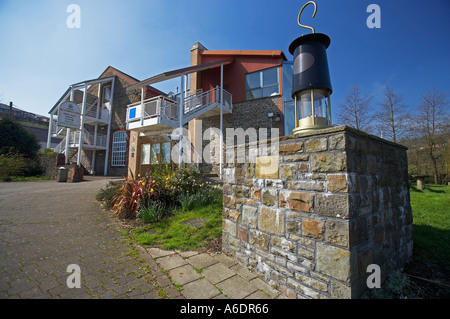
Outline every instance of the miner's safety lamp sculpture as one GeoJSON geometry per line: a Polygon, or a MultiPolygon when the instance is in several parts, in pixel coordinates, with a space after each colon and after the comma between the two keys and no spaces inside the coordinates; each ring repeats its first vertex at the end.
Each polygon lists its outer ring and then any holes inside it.
{"type": "Polygon", "coordinates": [[[315,32],[314,28],[300,23],[300,17],[305,7],[312,3],[315,7],[313,17],[315,17],[317,10],[317,4],[313,1],[309,1],[301,9],[298,16],[298,24],[302,27],[307,28],[312,30],[312,34],[303,35],[292,42],[289,47],[290,54],[293,54],[293,74],[292,97],[295,101],[295,127],[292,134],[295,134],[307,130],[320,129],[332,126],[331,117],[330,95],[332,91],[326,51],[330,44],[330,39],[327,35],[315,32]]]}

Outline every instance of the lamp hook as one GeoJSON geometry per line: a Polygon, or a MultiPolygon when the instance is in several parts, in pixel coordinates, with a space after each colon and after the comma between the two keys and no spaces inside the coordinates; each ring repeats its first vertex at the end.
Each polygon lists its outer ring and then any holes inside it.
{"type": "Polygon", "coordinates": [[[313,27],[302,24],[301,25],[300,18],[300,17],[302,13],[306,6],[308,6],[310,4],[314,4],[315,10],[314,8],[314,12],[312,16],[314,18],[316,14],[317,10],[317,5],[315,1],[308,1],[301,9],[298,16],[298,22],[299,26],[304,28],[311,29],[313,33],[315,33],[315,29],[313,27]]]}

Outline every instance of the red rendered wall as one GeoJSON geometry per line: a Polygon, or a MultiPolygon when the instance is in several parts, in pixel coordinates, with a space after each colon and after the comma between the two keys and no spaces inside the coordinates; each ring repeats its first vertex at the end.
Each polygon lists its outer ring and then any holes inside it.
{"type": "MultiPolygon", "coordinates": [[[[279,56],[266,56],[236,55],[232,63],[224,66],[224,87],[228,87],[233,97],[233,103],[237,103],[245,101],[245,74],[248,73],[276,66],[280,66],[282,62],[282,58],[279,56]]],[[[201,88],[205,91],[209,90],[218,85],[220,85],[220,67],[203,71],[201,75],[201,88]]],[[[230,55],[222,56],[216,55],[210,56],[206,55],[202,55],[202,64],[219,60],[225,59],[230,57],[230,55]]]]}

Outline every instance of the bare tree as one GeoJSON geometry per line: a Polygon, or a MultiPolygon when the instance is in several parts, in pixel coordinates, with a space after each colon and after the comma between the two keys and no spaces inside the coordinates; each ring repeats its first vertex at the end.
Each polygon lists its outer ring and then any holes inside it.
{"type": "Polygon", "coordinates": [[[398,142],[408,132],[411,125],[411,118],[407,111],[407,106],[403,102],[403,97],[394,92],[393,88],[387,87],[385,93],[384,98],[381,104],[381,110],[375,114],[378,122],[377,129],[382,132],[383,137],[391,140],[394,142],[398,142]]]}
{"type": "Polygon", "coordinates": [[[373,97],[366,95],[362,95],[358,85],[353,85],[346,97],[344,102],[340,106],[340,112],[338,116],[338,120],[345,125],[351,126],[359,130],[370,132],[372,128],[371,124],[373,120],[373,114],[370,108],[373,97]]]}
{"type": "Polygon", "coordinates": [[[446,94],[441,92],[435,88],[434,88],[422,96],[421,102],[419,105],[419,113],[417,120],[418,128],[426,143],[427,152],[432,163],[434,177],[436,185],[439,181],[438,168],[437,161],[442,155],[443,144],[447,142],[441,139],[446,136],[449,130],[449,114],[446,108],[448,102],[446,94]]]}

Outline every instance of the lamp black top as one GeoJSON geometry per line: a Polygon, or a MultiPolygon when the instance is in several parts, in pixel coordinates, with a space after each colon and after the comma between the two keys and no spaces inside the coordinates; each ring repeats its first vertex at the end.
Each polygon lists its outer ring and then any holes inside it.
{"type": "Polygon", "coordinates": [[[292,98],[303,91],[314,89],[322,89],[331,95],[332,89],[326,51],[330,44],[330,39],[327,35],[319,33],[313,33],[311,34],[303,35],[292,42],[289,47],[289,52],[294,56],[293,73],[292,98]]]}

